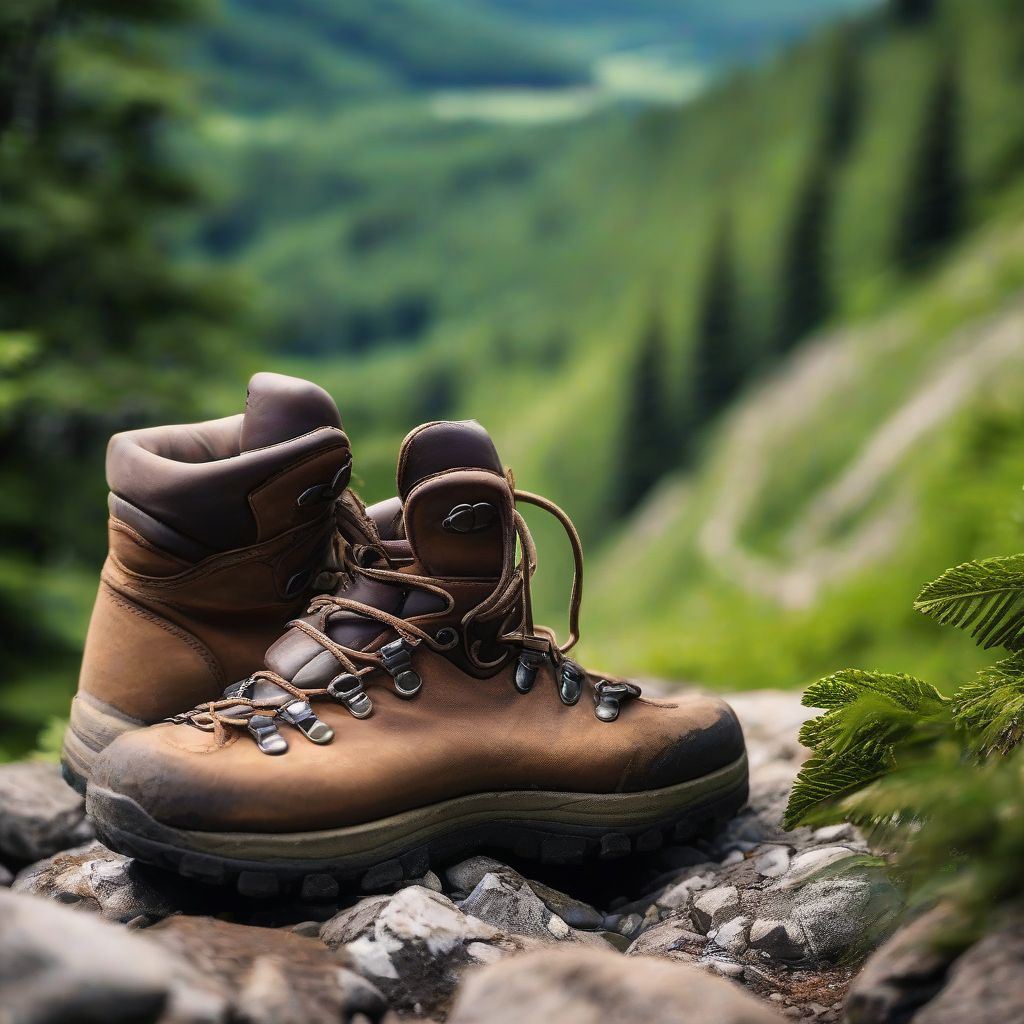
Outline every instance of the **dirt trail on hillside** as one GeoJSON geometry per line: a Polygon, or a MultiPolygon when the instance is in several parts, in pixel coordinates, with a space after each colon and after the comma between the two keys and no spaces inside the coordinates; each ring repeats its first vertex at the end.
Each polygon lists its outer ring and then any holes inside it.
{"type": "MultiPolygon", "coordinates": [[[[847,330],[810,345],[789,368],[747,403],[727,433],[714,500],[697,541],[704,558],[749,591],[794,608],[808,606],[827,582],[833,582],[892,551],[913,512],[909,494],[898,492],[839,541],[827,542],[829,531],[868,505],[915,447],[1010,362],[1024,362],[1024,295],[1018,295],[996,315],[966,327],[941,346],[943,354],[904,404],[880,424],[842,474],[813,497],[784,538],[785,560],[776,560],[746,549],[740,535],[744,522],[766,486],[767,467],[784,454],[788,436],[832,403],[839,409],[847,379],[858,372],[859,348],[869,335],[847,330]]],[[[870,336],[875,352],[897,342],[901,325],[895,320],[882,336],[870,336]]]]}

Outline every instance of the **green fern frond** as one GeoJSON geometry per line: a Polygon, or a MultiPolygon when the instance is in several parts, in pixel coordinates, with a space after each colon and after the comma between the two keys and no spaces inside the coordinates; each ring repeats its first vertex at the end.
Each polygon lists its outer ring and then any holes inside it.
{"type": "Polygon", "coordinates": [[[965,563],[950,569],[924,588],[914,605],[916,609],[942,623],[970,630],[972,637],[985,649],[1001,645],[1010,650],[1017,650],[1024,645],[1024,554],[965,563]]]}
{"type": "Polygon", "coordinates": [[[805,764],[793,787],[785,817],[787,828],[812,820],[821,823],[831,808],[844,796],[868,784],[893,768],[896,744],[926,744],[949,729],[951,704],[934,687],[916,678],[902,674],[846,669],[811,684],[804,695],[804,705],[827,707],[825,713],[804,724],[800,732],[801,742],[815,753],[805,764]]]}
{"type": "Polygon", "coordinates": [[[953,701],[953,717],[966,733],[970,752],[983,759],[995,754],[1006,754],[1017,746],[1024,737],[1024,653],[1018,653],[978,672],[973,682],[966,684],[957,691],[953,701]]]}
{"type": "Polygon", "coordinates": [[[804,762],[793,786],[783,820],[784,828],[792,829],[801,824],[822,824],[845,820],[845,811],[836,805],[842,798],[860,789],[882,775],[892,767],[891,759],[861,751],[811,758],[804,762]]]}

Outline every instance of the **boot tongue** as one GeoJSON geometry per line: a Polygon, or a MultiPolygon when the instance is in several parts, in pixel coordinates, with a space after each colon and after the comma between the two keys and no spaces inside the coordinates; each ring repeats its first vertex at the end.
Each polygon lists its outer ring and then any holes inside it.
{"type": "Polygon", "coordinates": [[[269,372],[255,373],[249,382],[246,405],[240,433],[240,452],[247,452],[277,444],[308,433],[322,427],[340,428],[342,424],[336,404],[329,394],[317,385],[302,379],[269,372]]]}
{"type": "Polygon", "coordinates": [[[481,469],[503,474],[503,467],[492,440],[486,430],[475,420],[442,421],[425,424],[411,432],[403,442],[399,457],[397,479],[398,491],[403,502],[416,485],[428,477],[453,469],[481,469]]]}

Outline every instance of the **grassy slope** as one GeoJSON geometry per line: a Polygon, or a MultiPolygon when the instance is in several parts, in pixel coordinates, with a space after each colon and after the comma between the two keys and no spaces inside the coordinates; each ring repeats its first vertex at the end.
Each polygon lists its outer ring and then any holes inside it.
{"type": "Polygon", "coordinates": [[[981,233],[942,269],[910,292],[896,311],[825,337],[778,368],[724,423],[700,471],[689,482],[669,481],[605,551],[598,564],[588,604],[588,651],[597,661],[726,686],[796,685],[848,663],[866,667],[895,664],[946,686],[984,660],[966,638],[940,628],[909,610],[919,587],[952,563],[1019,550],[1024,472],[1024,421],[1019,402],[1024,376],[1024,196],[1009,197],[999,225],[981,233]],[[891,522],[896,528],[881,552],[861,559],[850,574],[829,573],[829,583],[808,607],[788,608],[743,586],[729,564],[705,555],[701,534],[729,502],[739,458],[736,444],[746,418],[764,409],[759,448],[749,453],[752,473],[763,473],[742,524],[741,545],[771,566],[777,579],[799,564],[807,549],[786,539],[815,497],[844,472],[886,418],[898,411],[959,350],[979,343],[991,318],[1017,304],[1010,316],[1013,355],[971,397],[930,431],[820,538],[825,550],[838,550],[863,527],[891,522]],[[798,389],[800,414],[792,424],[771,419],[772,396],[804,372],[806,386],[798,389]],[[827,358],[843,359],[843,372],[832,387],[807,366],[827,358]]]}

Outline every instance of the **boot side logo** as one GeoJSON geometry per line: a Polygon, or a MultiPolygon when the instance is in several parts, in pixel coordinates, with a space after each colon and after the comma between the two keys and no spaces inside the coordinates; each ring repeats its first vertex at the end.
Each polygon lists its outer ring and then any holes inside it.
{"type": "Polygon", "coordinates": [[[443,529],[449,532],[464,534],[481,531],[490,527],[498,519],[498,512],[495,506],[485,501],[473,504],[464,503],[453,507],[442,523],[443,529]]]}

